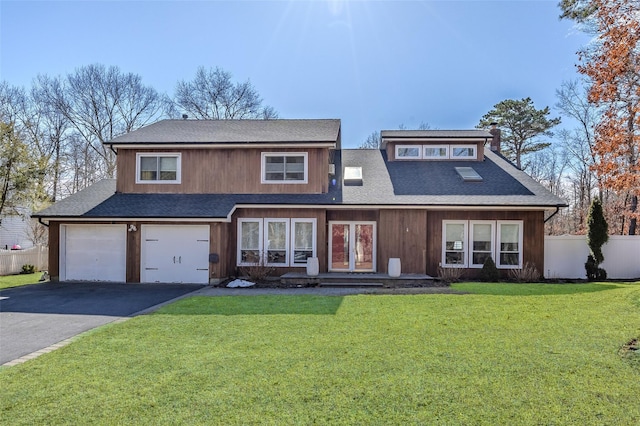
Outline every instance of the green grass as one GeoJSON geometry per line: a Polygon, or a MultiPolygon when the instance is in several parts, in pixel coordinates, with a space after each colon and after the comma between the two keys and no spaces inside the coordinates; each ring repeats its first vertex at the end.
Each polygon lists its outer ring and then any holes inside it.
{"type": "Polygon", "coordinates": [[[576,287],[512,284],[458,284],[467,291],[495,288],[488,294],[391,296],[369,295],[338,297],[278,296],[197,297],[182,300],[149,315],[100,328],[68,346],[21,365],[0,370],[0,423],[9,424],[382,424],[635,424],[640,416],[640,362],[630,356],[622,357],[618,350],[633,337],[640,337],[640,285],[590,284],[576,287]]]}
{"type": "Polygon", "coordinates": [[[37,273],[27,274],[12,275],[4,276],[0,276],[0,289],[20,286],[25,285],[34,284],[38,283],[42,275],[42,272],[35,272],[37,273]]]}

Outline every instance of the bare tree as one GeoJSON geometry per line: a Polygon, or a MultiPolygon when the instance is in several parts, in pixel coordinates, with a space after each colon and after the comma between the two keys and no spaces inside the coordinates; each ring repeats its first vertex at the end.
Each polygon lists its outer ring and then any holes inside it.
{"type": "Polygon", "coordinates": [[[358,146],[359,149],[379,149],[381,145],[381,137],[380,132],[376,131],[374,131],[367,137],[365,141],[358,146]]]}
{"type": "Polygon", "coordinates": [[[120,135],[141,127],[159,118],[163,107],[162,98],[153,88],[143,85],[140,76],[130,73],[122,73],[118,67],[112,66],[108,68],[100,64],[93,64],[78,69],[64,79],[50,82],[49,90],[41,92],[46,103],[64,116],[84,141],[87,147],[95,152],[102,161],[97,172],[101,177],[113,177],[115,173],[115,154],[103,143],[120,135]]]}
{"type": "Polygon", "coordinates": [[[179,81],[176,88],[174,102],[178,109],[196,119],[276,119],[278,115],[274,108],[269,106],[263,106],[262,99],[249,80],[239,83],[234,83],[230,73],[217,67],[208,69],[199,66],[193,81],[179,81]]]}

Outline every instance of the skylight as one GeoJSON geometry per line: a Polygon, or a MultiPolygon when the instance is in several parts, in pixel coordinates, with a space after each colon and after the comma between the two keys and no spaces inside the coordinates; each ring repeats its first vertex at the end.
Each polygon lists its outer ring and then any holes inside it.
{"type": "Polygon", "coordinates": [[[363,182],[362,167],[353,167],[347,166],[344,170],[344,176],[343,180],[345,185],[362,185],[363,182]]]}
{"type": "Polygon", "coordinates": [[[471,167],[455,167],[456,172],[460,175],[465,182],[479,182],[483,181],[483,178],[471,167]]]}

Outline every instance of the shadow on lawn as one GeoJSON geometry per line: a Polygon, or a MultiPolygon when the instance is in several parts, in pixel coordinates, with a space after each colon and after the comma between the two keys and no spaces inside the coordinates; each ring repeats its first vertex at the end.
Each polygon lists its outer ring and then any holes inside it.
{"type": "Polygon", "coordinates": [[[595,283],[563,284],[524,284],[502,283],[462,283],[460,284],[452,284],[451,287],[456,290],[472,294],[512,296],[560,295],[597,292],[619,288],[619,286],[612,284],[595,283]]]}
{"type": "Polygon", "coordinates": [[[287,295],[269,296],[228,296],[212,297],[206,296],[192,297],[180,300],[157,311],[154,315],[336,315],[344,297],[336,296],[321,296],[303,295],[297,296],[287,295]]]}

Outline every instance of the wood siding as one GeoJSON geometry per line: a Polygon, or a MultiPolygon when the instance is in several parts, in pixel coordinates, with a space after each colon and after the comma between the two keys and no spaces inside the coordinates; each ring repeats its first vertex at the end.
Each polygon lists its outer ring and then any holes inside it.
{"type": "MultiPolygon", "coordinates": [[[[437,271],[442,258],[442,220],[523,220],[523,264],[529,262],[535,265],[541,275],[544,270],[544,212],[540,211],[430,211],[427,220],[427,274],[437,276],[437,271]]],[[[477,278],[480,269],[475,268],[466,269],[465,278],[477,278]]],[[[509,274],[507,270],[500,270],[503,275],[509,274]]]]}
{"type": "Polygon", "coordinates": [[[426,274],[427,240],[427,210],[381,210],[379,216],[377,243],[377,256],[378,272],[387,273],[389,258],[401,258],[401,269],[403,273],[413,273],[426,274]]]}
{"type": "Polygon", "coordinates": [[[49,240],[49,253],[48,270],[51,281],[58,281],[60,273],[59,257],[60,237],[60,223],[51,221],[49,224],[48,230],[49,240]]]}
{"type": "Polygon", "coordinates": [[[329,178],[328,172],[329,154],[328,148],[286,149],[257,149],[221,149],[147,150],[119,149],[117,159],[117,191],[124,193],[224,193],[235,194],[258,193],[327,193],[329,178]],[[308,184],[261,184],[261,156],[262,152],[308,152],[308,184]],[[161,152],[181,153],[181,184],[158,184],[152,183],[136,184],[136,153],[152,153],[161,152]]]}

